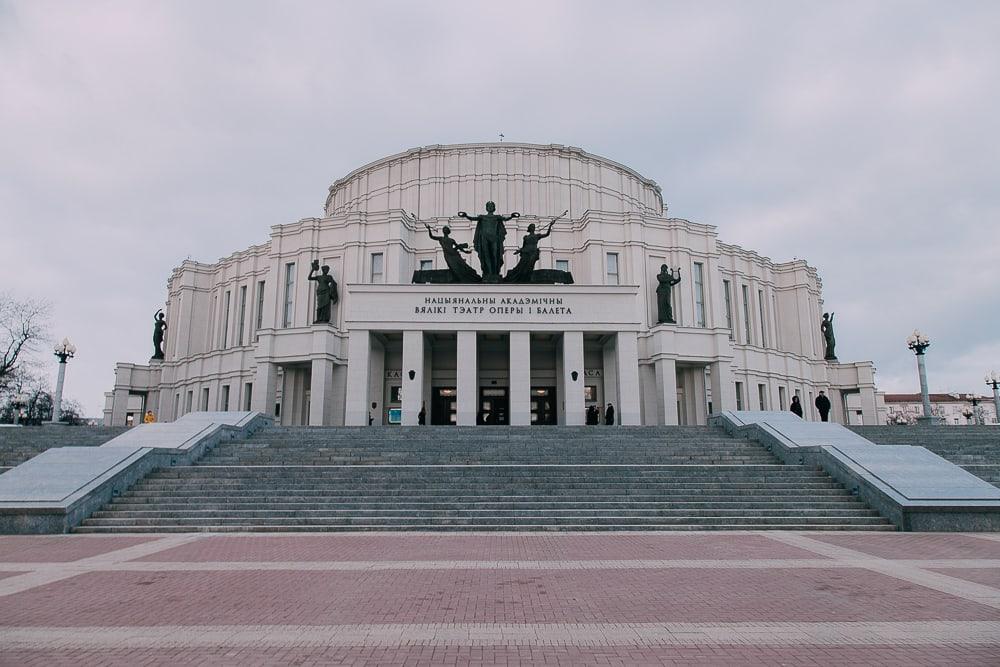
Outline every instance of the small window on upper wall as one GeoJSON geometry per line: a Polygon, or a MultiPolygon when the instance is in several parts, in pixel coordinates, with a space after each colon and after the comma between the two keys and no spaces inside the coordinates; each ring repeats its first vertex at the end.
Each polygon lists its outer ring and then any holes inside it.
{"type": "Polygon", "coordinates": [[[372,253],[371,258],[371,278],[370,282],[374,284],[380,284],[383,282],[384,272],[384,257],[383,253],[372,253]]]}
{"type": "Polygon", "coordinates": [[[607,284],[612,285],[619,285],[619,270],[618,253],[607,253],[606,257],[607,275],[607,284]]]}
{"type": "Polygon", "coordinates": [[[424,271],[428,271],[433,270],[433,264],[434,264],[433,260],[428,259],[420,260],[419,266],[419,270],[424,271]]]}
{"type": "Polygon", "coordinates": [[[568,259],[556,259],[555,262],[555,269],[559,271],[569,272],[569,268],[570,264],[568,259]]]}

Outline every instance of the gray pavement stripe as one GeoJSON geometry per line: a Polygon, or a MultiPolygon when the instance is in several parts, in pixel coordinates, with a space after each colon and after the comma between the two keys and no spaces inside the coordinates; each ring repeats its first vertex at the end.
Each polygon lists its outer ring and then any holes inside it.
{"type": "Polygon", "coordinates": [[[850,561],[861,562],[860,567],[901,580],[945,593],[994,608],[1000,609],[1000,589],[951,576],[895,561],[877,557],[844,547],[828,544],[803,535],[780,531],[767,535],[772,539],[841,561],[850,561]]]}
{"type": "MultiPolygon", "coordinates": [[[[634,560],[621,559],[609,560],[515,560],[499,561],[425,560],[337,561],[129,561],[85,564],[81,566],[74,563],[0,563],[0,571],[22,572],[75,570],[79,572],[100,571],[366,571],[393,570],[589,570],[612,569],[806,569],[871,568],[881,567],[885,561],[869,558],[841,559],[725,559],[713,560],[691,559],[656,560],[652,559],[634,560]]],[[[952,560],[935,559],[931,560],[889,560],[893,565],[933,569],[977,569],[1000,568],[1000,559],[960,559],[952,560]]]]}
{"type": "Polygon", "coordinates": [[[516,645],[521,646],[565,645],[584,646],[713,645],[803,645],[828,646],[890,644],[897,646],[955,645],[1000,645],[1000,622],[980,621],[932,621],[928,622],[722,623],[460,624],[282,625],[240,626],[0,627],[0,649],[93,649],[150,648],[364,646],[385,647],[419,645],[462,646],[516,645]]]}
{"type": "Polygon", "coordinates": [[[996,541],[1000,542],[1000,533],[969,533],[968,535],[975,537],[992,541],[996,541]]]}

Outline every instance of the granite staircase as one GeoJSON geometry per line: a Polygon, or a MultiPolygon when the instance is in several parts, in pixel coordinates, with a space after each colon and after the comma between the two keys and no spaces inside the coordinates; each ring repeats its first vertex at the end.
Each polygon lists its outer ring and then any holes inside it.
{"type": "Polygon", "coordinates": [[[53,426],[0,427],[0,473],[18,465],[51,448],[71,446],[99,446],[128,430],[126,427],[53,426]]]}
{"type": "Polygon", "coordinates": [[[995,486],[1000,487],[1000,426],[964,426],[855,426],[850,429],[871,441],[883,445],[909,445],[922,446],[995,486]]]}
{"type": "Polygon", "coordinates": [[[783,464],[756,442],[732,438],[711,427],[479,427],[355,428],[270,427],[245,440],[222,443],[196,465],[162,470],[150,475],[78,526],[77,532],[312,531],[405,530],[702,530],[765,529],[895,530],[891,524],[818,469],[783,464]]]}

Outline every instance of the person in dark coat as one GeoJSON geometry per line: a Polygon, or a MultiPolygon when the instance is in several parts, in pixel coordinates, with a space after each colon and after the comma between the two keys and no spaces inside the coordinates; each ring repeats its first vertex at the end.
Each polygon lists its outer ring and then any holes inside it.
{"type": "Polygon", "coordinates": [[[829,399],[825,394],[824,391],[820,391],[819,394],[815,400],[815,405],[820,415],[821,421],[825,422],[829,422],[829,415],[831,408],[831,403],[829,399]]]}
{"type": "Polygon", "coordinates": [[[597,425],[599,422],[599,417],[597,408],[593,404],[587,408],[586,413],[586,425],[597,425]]]}
{"type": "Polygon", "coordinates": [[[611,426],[615,424],[615,414],[613,405],[609,402],[605,411],[605,425],[611,426]]]}
{"type": "Polygon", "coordinates": [[[790,411],[799,417],[803,419],[803,409],[798,396],[793,396],[791,400],[790,411]]]}
{"type": "Polygon", "coordinates": [[[418,425],[426,425],[426,408],[425,403],[423,403],[421,409],[418,414],[418,425]]]}

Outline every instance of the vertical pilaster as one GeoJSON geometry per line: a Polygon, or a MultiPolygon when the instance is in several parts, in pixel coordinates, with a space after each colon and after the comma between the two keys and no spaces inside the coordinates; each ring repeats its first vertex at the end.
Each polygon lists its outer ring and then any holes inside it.
{"type": "Polygon", "coordinates": [[[511,331],[509,335],[509,369],[510,425],[530,425],[531,377],[530,333],[525,331],[511,331]]]}
{"type": "Polygon", "coordinates": [[[333,421],[332,411],[333,393],[334,365],[333,360],[323,359],[313,359],[311,366],[309,426],[323,426],[332,425],[333,421]]]}
{"type": "MultiPolygon", "coordinates": [[[[617,364],[617,336],[609,337],[602,347],[602,368],[603,402],[605,404],[610,403],[614,406],[616,411],[619,411],[620,403],[619,396],[617,364]]],[[[620,413],[616,418],[616,424],[620,422],[620,413]]]]}
{"type": "Polygon", "coordinates": [[[477,424],[478,402],[478,366],[477,335],[475,331],[458,331],[456,337],[457,352],[456,367],[457,419],[457,424],[461,426],[469,426],[477,424]]]}
{"type": "Polygon", "coordinates": [[[334,364],[333,369],[330,405],[330,425],[340,426],[345,424],[345,416],[348,367],[342,364],[334,364]]]}
{"type": "Polygon", "coordinates": [[[710,363],[710,377],[712,389],[713,410],[716,414],[725,410],[736,411],[735,382],[729,362],[725,361],[710,363]]]}
{"type": "Polygon", "coordinates": [[[578,331],[572,331],[563,333],[562,355],[563,359],[563,384],[565,388],[565,425],[581,425],[585,423],[584,378],[584,362],[583,333],[578,331]],[[575,372],[577,374],[576,378],[572,377],[575,372]]]}
{"type": "Polygon", "coordinates": [[[671,359],[660,359],[655,362],[655,368],[657,403],[657,411],[658,423],[664,425],[676,425],[680,422],[677,410],[677,386],[676,363],[671,359]]]}
{"type": "Polygon", "coordinates": [[[253,385],[253,392],[251,396],[251,409],[273,417],[277,391],[277,365],[272,363],[258,361],[256,369],[256,375],[253,385]]]}
{"type": "Polygon", "coordinates": [[[615,406],[617,414],[617,422],[623,426],[640,425],[640,402],[638,352],[637,338],[635,332],[618,332],[616,336],[615,347],[616,365],[619,404],[615,406]]]}
{"type": "MultiPolygon", "coordinates": [[[[128,399],[129,393],[127,388],[116,388],[113,393],[112,416],[111,418],[113,426],[125,426],[126,422],[126,416],[128,399]]],[[[142,423],[140,418],[136,423],[142,423]]],[[[174,419],[178,418],[175,414],[174,419]]]]}
{"type": "Polygon", "coordinates": [[[349,426],[361,426],[368,425],[368,419],[369,409],[368,405],[370,376],[370,358],[371,354],[370,331],[366,330],[350,330],[348,342],[348,359],[346,389],[345,424],[349,426]]]}
{"type": "Polygon", "coordinates": [[[402,353],[403,357],[402,380],[402,426],[414,426],[418,424],[418,416],[423,400],[424,372],[425,359],[423,331],[403,331],[402,353]]]}

